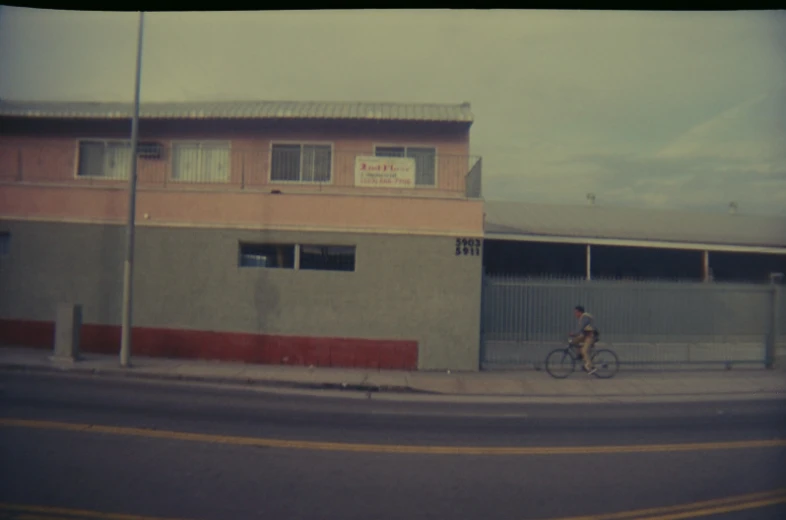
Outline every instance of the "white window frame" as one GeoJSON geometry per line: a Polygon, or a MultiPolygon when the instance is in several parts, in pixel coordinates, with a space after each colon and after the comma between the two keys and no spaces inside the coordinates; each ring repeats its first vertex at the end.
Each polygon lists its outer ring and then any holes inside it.
{"type": "Polygon", "coordinates": [[[323,243],[292,243],[287,241],[275,242],[250,242],[239,239],[238,246],[237,269],[242,270],[267,269],[282,271],[296,271],[320,273],[344,273],[353,275],[359,271],[359,260],[362,254],[361,249],[357,244],[335,243],[331,242],[327,244],[323,243]],[[326,269],[301,269],[301,251],[304,246],[329,247],[334,247],[353,248],[354,252],[354,269],[351,271],[326,269]],[[280,267],[254,266],[242,266],[242,247],[244,244],[254,246],[292,246],[294,249],[294,262],[292,268],[280,267]]]}
{"type": "Polygon", "coordinates": [[[172,140],[169,144],[169,168],[168,180],[172,182],[190,184],[197,184],[214,185],[225,184],[231,182],[232,174],[232,141],[226,140],[216,140],[204,139],[202,140],[172,140]],[[178,178],[175,177],[174,158],[174,153],[176,145],[198,145],[201,154],[203,144],[216,146],[219,145],[226,147],[228,154],[228,160],[226,178],[222,180],[211,181],[199,180],[193,180],[178,178]]]}
{"type": "Polygon", "coordinates": [[[131,163],[129,163],[129,169],[127,175],[119,178],[113,177],[108,177],[105,175],[80,175],[79,171],[80,163],[80,145],[83,143],[99,143],[105,145],[112,143],[123,143],[131,146],[131,139],[104,138],[78,137],[75,143],[74,166],[74,179],[80,179],[103,180],[110,182],[127,181],[131,170],[131,163]]]}
{"type": "Polygon", "coordinates": [[[285,241],[279,242],[276,241],[272,242],[249,242],[241,240],[238,243],[238,254],[237,265],[238,269],[267,269],[286,271],[296,271],[299,267],[299,244],[285,241]],[[292,267],[252,266],[243,266],[242,263],[243,252],[242,254],[243,245],[251,246],[274,247],[278,246],[285,247],[291,246],[293,249],[293,263],[292,267]]]}
{"type": "Polygon", "coordinates": [[[267,179],[269,184],[314,185],[333,185],[335,181],[335,145],[333,141],[309,141],[287,140],[271,140],[269,144],[268,163],[268,177],[267,179]],[[330,146],[331,151],[330,172],[330,177],[329,182],[302,181],[302,147],[307,145],[322,146],[330,146]],[[301,167],[300,176],[301,180],[294,181],[282,180],[272,180],[272,169],[273,147],[276,145],[299,145],[301,148],[301,157],[300,161],[301,167]]]}
{"type": "Polygon", "coordinates": [[[406,148],[433,148],[435,159],[434,166],[435,170],[434,175],[434,184],[432,185],[415,184],[415,189],[438,189],[439,185],[439,149],[436,145],[428,143],[417,143],[412,142],[404,144],[398,143],[373,143],[373,154],[376,158],[377,148],[404,148],[406,153],[406,148]]]}

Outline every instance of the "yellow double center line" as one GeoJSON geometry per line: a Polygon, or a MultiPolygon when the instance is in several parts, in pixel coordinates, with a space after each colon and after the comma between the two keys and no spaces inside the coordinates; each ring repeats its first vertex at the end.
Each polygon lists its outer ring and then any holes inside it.
{"type": "MultiPolygon", "coordinates": [[[[556,455],[675,452],[786,447],[786,439],[726,442],[646,445],[543,447],[478,447],[456,446],[409,446],[300,441],[217,435],[135,428],[6,418],[0,418],[0,426],[130,436],[231,445],[304,450],[412,454],[481,455],[556,455]]],[[[769,491],[679,505],[595,515],[566,518],[559,520],[679,520],[765,507],[786,502],[786,488],[769,491]]],[[[76,518],[114,520],[166,520],[118,513],[106,513],[39,506],[0,504],[0,511],[3,517],[19,520],[64,520],[76,518]]]]}
{"type": "Polygon", "coordinates": [[[103,512],[55,507],[16,504],[0,503],[0,518],[14,520],[186,520],[172,518],[148,517],[129,514],[103,512]]]}
{"type": "Polygon", "coordinates": [[[129,436],[230,445],[285,449],[372,453],[440,455],[493,455],[516,456],[539,455],[582,455],[600,454],[681,452],[786,447],[786,439],[700,443],[637,445],[532,447],[508,447],[401,445],[369,444],[291,440],[206,434],[124,427],[4,418],[0,418],[0,426],[129,436]]]}
{"type": "MultiPolygon", "coordinates": [[[[552,520],[680,520],[736,512],[786,503],[786,488],[762,492],[672,506],[635,510],[606,514],[565,518],[552,520]]],[[[118,513],[113,513],[30,505],[8,504],[0,503],[0,517],[15,520],[89,520],[178,520],[118,513]]]]}
{"type": "Polygon", "coordinates": [[[759,508],[786,503],[786,487],[769,491],[734,496],[679,505],[626,511],[617,513],[583,516],[569,517],[549,520],[677,520],[705,517],[712,515],[729,513],[759,508]]]}

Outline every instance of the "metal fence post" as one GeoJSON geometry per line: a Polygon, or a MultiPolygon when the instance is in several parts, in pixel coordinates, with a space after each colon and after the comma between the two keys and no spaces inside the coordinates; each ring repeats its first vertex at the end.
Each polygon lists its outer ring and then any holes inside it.
{"type": "Polygon", "coordinates": [[[484,360],[486,359],[485,344],[485,327],[486,305],[487,307],[486,299],[488,292],[488,280],[482,265],[481,267],[481,289],[480,308],[479,341],[479,351],[478,368],[481,372],[484,368],[484,360]]]}
{"type": "Polygon", "coordinates": [[[774,368],[776,355],[777,345],[780,335],[779,325],[781,310],[781,285],[784,275],[783,273],[772,273],[770,276],[772,288],[772,296],[770,330],[768,336],[765,355],[765,365],[768,370],[774,368]]]}
{"type": "Polygon", "coordinates": [[[243,190],[245,189],[246,180],[245,175],[245,160],[246,152],[244,151],[240,153],[241,165],[241,174],[240,189],[243,190]]]}

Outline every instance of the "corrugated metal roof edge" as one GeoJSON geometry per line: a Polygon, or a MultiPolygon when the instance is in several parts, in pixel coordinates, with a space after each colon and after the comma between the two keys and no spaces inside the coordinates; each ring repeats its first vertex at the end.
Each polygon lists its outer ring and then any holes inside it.
{"type": "MultiPolygon", "coordinates": [[[[235,114],[231,115],[201,116],[187,114],[152,116],[139,113],[142,119],[314,119],[359,120],[377,119],[395,121],[424,121],[466,123],[474,123],[474,115],[471,111],[471,104],[467,102],[458,104],[440,103],[369,102],[365,101],[348,102],[340,101],[258,101],[215,101],[193,102],[150,102],[141,104],[140,112],[169,107],[176,110],[194,109],[201,105],[223,105],[227,106],[238,105],[284,104],[303,105],[353,105],[387,107],[441,108],[462,111],[462,117],[407,117],[387,116],[376,118],[370,118],[366,115],[348,116],[308,115],[269,115],[260,116],[235,114]]],[[[131,118],[132,103],[119,102],[51,101],[25,101],[0,99],[0,117],[43,118],[114,119],[131,118]],[[108,109],[115,113],[109,114],[76,114],[72,112],[85,109],[94,110],[108,109]],[[47,109],[54,111],[60,110],[71,113],[52,115],[47,114],[31,115],[22,112],[46,112],[47,109]],[[118,111],[118,105],[124,105],[123,114],[118,111]]]]}
{"type": "MultiPolygon", "coordinates": [[[[254,99],[240,99],[236,100],[163,101],[142,102],[140,106],[151,105],[183,105],[181,106],[232,104],[262,104],[260,103],[303,105],[323,104],[346,105],[369,105],[438,107],[471,108],[471,103],[467,101],[459,103],[433,102],[370,101],[366,100],[345,101],[327,100],[288,100],[254,99]]],[[[132,105],[131,101],[80,101],[76,100],[70,101],[56,101],[34,100],[0,98],[0,104],[6,103],[13,104],[50,104],[54,105],[77,104],[94,106],[119,105],[132,105]]]]}
{"type": "Polygon", "coordinates": [[[786,246],[770,245],[725,243],[711,242],[680,242],[672,240],[645,239],[573,237],[569,236],[539,234],[518,234],[502,232],[484,231],[484,240],[509,240],[523,242],[549,242],[559,244],[577,244],[602,245],[620,247],[648,247],[656,249],[675,249],[699,251],[703,250],[719,252],[760,253],[782,255],[786,255],[786,246]]]}
{"type": "Polygon", "coordinates": [[[532,232],[526,232],[505,226],[498,226],[501,230],[494,230],[484,229],[484,233],[487,238],[498,236],[515,236],[525,238],[529,237],[535,239],[549,239],[557,242],[561,239],[567,241],[583,240],[592,241],[614,241],[624,245],[624,243],[635,244],[653,243],[664,244],[671,244],[675,246],[702,245],[712,246],[720,248],[761,248],[781,250],[786,255],[786,242],[782,243],[741,243],[732,241],[720,242],[716,240],[702,241],[694,241],[659,238],[629,238],[625,237],[582,234],[571,235],[565,234],[555,234],[532,232]]]}
{"type": "Polygon", "coordinates": [[[590,211],[634,212],[642,214],[657,215],[667,214],[671,216],[677,214],[683,216],[701,216],[719,218],[765,220],[786,222],[786,217],[778,215],[769,215],[742,213],[732,213],[720,211],[702,211],[682,209],[676,210],[606,205],[600,204],[595,205],[581,204],[553,204],[538,202],[521,202],[502,200],[487,200],[484,205],[487,210],[493,210],[495,206],[519,207],[534,206],[541,208],[547,208],[556,211],[569,208],[590,211]]]}
{"type": "MultiPolygon", "coordinates": [[[[189,121],[206,120],[277,120],[285,119],[294,120],[323,120],[346,121],[375,121],[426,122],[452,124],[473,124],[475,120],[470,117],[464,119],[454,118],[433,118],[423,117],[417,118],[409,117],[368,117],[358,116],[354,117],[330,116],[283,116],[277,115],[271,116],[235,115],[198,116],[180,115],[150,115],[140,114],[140,119],[149,120],[185,120],[189,121]]],[[[34,119],[69,119],[92,120],[118,120],[131,119],[130,115],[107,116],[82,114],[47,114],[37,115],[4,113],[0,110],[0,117],[34,119]]]]}
{"type": "MultiPolygon", "coordinates": [[[[151,120],[186,120],[190,121],[201,120],[275,120],[281,119],[304,120],[367,121],[430,122],[452,124],[468,124],[475,122],[471,119],[458,119],[383,117],[379,118],[359,117],[317,116],[204,116],[200,117],[184,116],[154,116],[140,115],[140,119],[151,120]]],[[[4,114],[0,111],[0,117],[12,118],[45,119],[118,120],[128,119],[132,116],[116,116],[110,117],[86,115],[47,115],[33,116],[21,114],[4,114]]]]}
{"type": "MultiPolygon", "coordinates": [[[[593,206],[558,204],[530,203],[497,200],[485,202],[486,219],[485,226],[496,226],[505,231],[495,231],[501,234],[541,237],[563,237],[573,239],[581,239],[614,240],[636,242],[666,242],[676,244],[713,244],[719,246],[745,246],[771,248],[786,248],[786,234],[772,240],[752,242],[745,244],[730,239],[724,242],[714,241],[676,239],[672,237],[666,238],[631,238],[601,230],[591,233],[582,232],[553,234],[540,232],[500,223],[495,223],[493,215],[495,204],[513,206],[523,206],[532,205],[542,207],[548,207],[557,211],[561,208],[586,209],[588,212],[597,209],[622,212],[631,211],[655,215],[667,213],[674,215],[672,211],[643,208],[630,208],[614,206],[593,206]]],[[[736,214],[678,210],[679,214],[686,217],[701,215],[722,218],[746,220],[754,225],[764,222],[782,222],[786,229],[786,218],[773,215],[762,215],[736,214]]],[[[496,232],[486,231],[491,234],[496,232]]]]}

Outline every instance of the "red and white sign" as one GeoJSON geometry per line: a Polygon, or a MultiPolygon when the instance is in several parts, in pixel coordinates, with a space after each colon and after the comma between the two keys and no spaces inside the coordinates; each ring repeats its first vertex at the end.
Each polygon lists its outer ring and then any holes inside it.
{"type": "Polygon", "coordinates": [[[359,187],[415,188],[415,160],[411,158],[391,157],[365,157],[361,156],[356,158],[355,167],[355,185],[359,187]]]}

